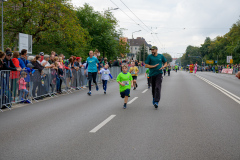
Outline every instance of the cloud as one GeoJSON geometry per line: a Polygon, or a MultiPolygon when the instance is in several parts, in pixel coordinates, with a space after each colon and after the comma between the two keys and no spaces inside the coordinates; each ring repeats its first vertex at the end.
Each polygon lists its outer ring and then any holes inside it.
{"type": "MultiPolygon", "coordinates": [[[[147,41],[151,41],[152,45],[157,45],[161,52],[169,52],[173,57],[177,53],[184,53],[188,45],[200,46],[204,41],[206,37],[214,38],[217,36],[221,36],[227,33],[233,24],[239,19],[240,11],[240,0],[210,0],[206,1],[192,0],[170,0],[166,1],[158,0],[130,0],[132,1],[122,0],[145,24],[144,26],[120,0],[111,0],[115,3],[122,9],[120,10],[111,11],[119,21],[119,28],[127,28],[124,32],[124,36],[131,38],[134,31],[141,29],[143,31],[134,33],[134,37],[144,37],[147,41]],[[122,10],[126,13],[141,26],[137,25],[121,11],[122,10]],[[153,32],[158,34],[150,34],[153,32]],[[145,27],[146,24],[149,28],[145,27]]],[[[76,6],[83,6],[84,3],[89,3],[95,10],[100,11],[117,7],[109,0],[103,0],[99,1],[93,0],[72,0],[72,3],[76,6]]]]}

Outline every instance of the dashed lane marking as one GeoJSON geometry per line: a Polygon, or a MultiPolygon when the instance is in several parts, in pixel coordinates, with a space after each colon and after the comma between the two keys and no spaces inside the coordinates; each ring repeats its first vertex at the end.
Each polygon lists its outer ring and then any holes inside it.
{"type": "Polygon", "coordinates": [[[137,99],[139,98],[137,97],[133,98],[132,100],[127,103],[127,104],[131,104],[132,103],[137,99]]]}
{"type": "Polygon", "coordinates": [[[148,89],[147,89],[142,92],[143,93],[144,93],[148,91],[148,89]]]}
{"type": "Polygon", "coordinates": [[[114,118],[116,115],[112,115],[110,116],[105,120],[93,129],[89,132],[91,133],[95,133],[101,128],[114,118]]]}

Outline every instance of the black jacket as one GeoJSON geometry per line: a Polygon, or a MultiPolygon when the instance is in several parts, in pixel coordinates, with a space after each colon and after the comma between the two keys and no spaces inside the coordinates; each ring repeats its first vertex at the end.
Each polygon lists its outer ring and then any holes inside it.
{"type": "Polygon", "coordinates": [[[120,66],[118,61],[114,61],[112,65],[113,66],[120,66]]]}
{"type": "Polygon", "coordinates": [[[7,60],[6,58],[2,61],[4,62],[0,61],[0,70],[6,70],[17,71],[17,69],[10,58],[10,60],[7,60]]]}
{"type": "Polygon", "coordinates": [[[33,81],[40,82],[41,80],[41,73],[44,68],[41,64],[36,61],[37,62],[32,62],[33,67],[34,65],[33,69],[35,69],[35,72],[32,76],[32,81],[35,82],[33,81]]]}

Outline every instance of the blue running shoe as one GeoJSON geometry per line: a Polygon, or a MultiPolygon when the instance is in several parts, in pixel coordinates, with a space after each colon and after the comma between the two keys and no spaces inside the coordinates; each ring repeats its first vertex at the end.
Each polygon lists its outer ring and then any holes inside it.
{"type": "Polygon", "coordinates": [[[158,106],[158,102],[155,102],[154,105],[154,106],[157,110],[158,106]]]}
{"type": "Polygon", "coordinates": [[[152,103],[154,106],[155,102],[154,97],[152,103]]]}
{"type": "Polygon", "coordinates": [[[90,90],[87,94],[90,96],[91,96],[91,92],[90,90]]]}
{"type": "Polygon", "coordinates": [[[97,92],[99,89],[97,85],[96,88],[97,92]]]}
{"type": "Polygon", "coordinates": [[[127,106],[125,105],[123,105],[123,109],[126,109],[127,106]]]}

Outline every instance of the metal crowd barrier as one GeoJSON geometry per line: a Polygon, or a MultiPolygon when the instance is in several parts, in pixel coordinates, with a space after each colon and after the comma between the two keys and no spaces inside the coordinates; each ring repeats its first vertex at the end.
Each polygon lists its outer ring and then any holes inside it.
{"type": "MultiPolygon", "coordinates": [[[[45,97],[50,97],[57,96],[57,93],[66,93],[68,94],[72,92],[72,90],[78,90],[84,88],[88,86],[87,75],[88,73],[84,74],[84,68],[80,68],[79,70],[74,69],[70,70],[63,69],[63,74],[61,75],[57,70],[53,69],[45,69],[40,72],[39,70],[22,70],[21,72],[17,71],[3,71],[5,70],[0,71],[0,112],[2,107],[7,107],[10,111],[12,104],[19,103],[32,103],[33,101],[37,101],[45,97]]],[[[113,78],[116,79],[118,75],[121,71],[121,67],[111,67],[109,69],[113,78]]],[[[146,70],[145,67],[139,67],[139,74],[145,73],[146,70]]],[[[102,83],[101,79],[101,75],[98,75],[97,83],[102,83]]]]}

